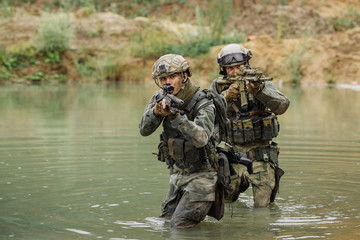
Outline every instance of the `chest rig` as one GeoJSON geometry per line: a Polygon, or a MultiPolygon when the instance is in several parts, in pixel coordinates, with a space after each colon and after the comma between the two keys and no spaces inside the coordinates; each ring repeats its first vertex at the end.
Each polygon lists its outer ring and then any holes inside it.
{"type": "MultiPolygon", "coordinates": [[[[164,131],[160,136],[160,143],[158,147],[159,151],[158,156],[158,160],[166,162],[172,175],[174,170],[186,173],[191,173],[201,171],[214,171],[215,156],[215,148],[211,141],[205,146],[201,148],[195,147],[191,142],[186,140],[179,130],[171,127],[170,119],[165,119],[163,123],[164,131]]],[[[202,108],[207,106],[213,102],[207,98],[207,94],[202,91],[197,91],[184,110],[184,114],[186,114],[189,120],[193,121],[198,111],[202,108]]]]}
{"type": "Polygon", "coordinates": [[[230,102],[227,111],[228,120],[227,123],[228,125],[227,142],[232,145],[238,145],[251,144],[253,143],[270,141],[278,135],[280,126],[275,115],[263,105],[260,101],[255,98],[253,94],[248,93],[243,86],[240,90],[240,97],[234,101],[230,102]]]}

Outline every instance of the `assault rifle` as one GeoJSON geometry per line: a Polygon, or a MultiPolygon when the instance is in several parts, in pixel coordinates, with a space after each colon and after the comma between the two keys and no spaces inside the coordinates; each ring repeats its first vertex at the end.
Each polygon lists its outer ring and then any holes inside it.
{"type": "Polygon", "coordinates": [[[184,113],[184,111],[178,109],[179,106],[184,104],[184,101],[180,99],[173,95],[174,88],[169,84],[164,84],[162,90],[163,88],[163,93],[157,96],[156,102],[158,103],[162,101],[164,99],[166,99],[166,103],[169,108],[170,106],[170,111],[173,116],[177,115],[176,114],[176,113],[180,113],[182,116],[184,113]]]}
{"type": "Polygon", "coordinates": [[[249,66],[243,65],[240,66],[240,71],[237,75],[233,76],[227,76],[229,77],[223,79],[217,80],[218,90],[221,90],[218,92],[220,92],[228,88],[231,84],[236,83],[241,86],[242,85],[246,86],[245,85],[245,81],[249,81],[251,83],[256,84],[260,84],[266,81],[271,81],[274,79],[271,77],[267,77],[263,76],[262,71],[261,71],[257,69],[251,69],[249,66]]]}
{"type": "Polygon", "coordinates": [[[247,81],[254,84],[260,84],[266,81],[271,81],[274,79],[271,77],[267,77],[263,76],[262,71],[261,71],[257,69],[251,69],[249,66],[243,65],[240,66],[240,71],[237,75],[233,76],[228,76],[225,78],[217,80],[217,88],[218,92],[221,92],[227,89],[231,84],[236,83],[239,85],[241,102],[241,107],[245,109],[246,109],[248,105],[247,98],[246,81],[247,81]]]}
{"type": "MultiPolygon", "coordinates": [[[[244,157],[241,156],[240,153],[235,152],[232,148],[228,149],[220,148],[222,147],[217,147],[217,152],[225,154],[229,162],[230,163],[241,164],[245,166],[246,166],[248,173],[251,174],[253,173],[252,160],[248,158],[244,157]]],[[[230,171],[233,172],[235,171],[230,171]]],[[[232,173],[231,175],[233,175],[232,173]]]]}

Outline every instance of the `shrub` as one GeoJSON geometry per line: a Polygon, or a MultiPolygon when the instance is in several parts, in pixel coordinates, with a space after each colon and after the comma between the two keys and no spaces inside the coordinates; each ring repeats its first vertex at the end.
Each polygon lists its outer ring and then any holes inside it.
{"type": "Polygon", "coordinates": [[[236,32],[236,30],[232,30],[230,34],[223,34],[223,30],[228,20],[228,18],[231,14],[231,1],[223,0],[221,2],[211,1],[209,7],[211,7],[204,11],[206,15],[213,15],[214,9],[218,9],[221,4],[220,13],[215,14],[215,20],[208,19],[203,17],[198,5],[195,10],[196,15],[197,27],[198,31],[194,34],[190,34],[188,33],[181,37],[181,42],[177,44],[170,44],[166,47],[166,51],[169,52],[179,54],[184,56],[195,57],[199,55],[208,53],[212,46],[227,44],[232,43],[241,43],[246,41],[248,39],[243,28],[241,32],[236,32]],[[204,21],[209,20],[210,28],[204,27],[204,21]]]}
{"type": "Polygon", "coordinates": [[[26,49],[18,48],[13,48],[11,52],[7,52],[5,49],[0,46],[0,65],[1,65],[6,68],[9,72],[13,72],[14,70],[21,69],[25,67],[29,64],[33,64],[32,65],[36,64],[35,53],[34,49],[30,48],[24,48],[26,49]]]}
{"type": "Polygon", "coordinates": [[[10,18],[14,16],[14,10],[12,6],[11,5],[11,1],[7,0],[3,0],[0,4],[1,11],[3,16],[5,17],[9,17],[10,18]]]}
{"type": "Polygon", "coordinates": [[[51,52],[62,52],[68,49],[70,41],[73,35],[73,27],[71,26],[71,22],[68,15],[61,13],[60,14],[50,15],[44,15],[41,20],[38,31],[38,34],[35,40],[35,44],[36,48],[40,51],[51,52]]]}
{"type": "Polygon", "coordinates": [[[191,35],[186,35],[181,39],[184,39],[181,44],[170,44],[166,47],[166,51],[177,54],[190,57],[195,57],[202,54],[207,54],[212,46],[234,43],[240,43],[245,42],[247,38],[243,29],[242,31],[238,33],[234,31],[232,34],[222,36],[219,40],[211,34],[203,33],[201,36],[200,34],[195,36],[191,35]]]}
{"type": "Polygon", "coordinates": [[[81,77],[85,79],[90,78],[96,78],[96,75],[99,70],[97,66],[96,59],[95,59],[89,55],[86,55],[74,61],[75,66],[77,70],[81,77]]]}
{"type": "Polygon", "coordinates": [[[121,77],[121,73],[123,72],[124,67],[124,63],[120,61],[117,60],[114,54],[108,54],[105,58],[105,59],[100,62],[99,70],[99,76],[100,80],[119,81],[121,77]]]}
{"type": "Polygon", "coordinates": [[[292,83],[297,85],[300,84],[301,79],[303,76],[303,72],[302,67],[304,63],[304,55],[307,50],[307,47],[305,42],[302,46],[297,46],[294,52],[293,53],[289,53],[287,59],[287,66],[290,72],[290,79],[292,83]]]}
{"type": "Polygon", "coordinates": [[[164,29],[160,26],[158,26],[150,20],[146,21],[143,25],[132,37],[131,54],[136,57],[149,58],[158,57],[166,53],[166,48],[169,43],[175,40],[171,33],[164,29]]]}
{"type": "Polygon", "coordinates": [[[78,72],[84,80],[97,80],[101,81],[105,80],[114,81],[120,81],[122,77],[125,64],[125,55],[120,52],[109,52],[104,58],[100,59],[96,59],[85,53],[85,55],[74,61],[74,63],[78,72]]]}
{"type": "Polygon", "coordinates": [[[287,1],[288,0],[280,0],[280,5],[283,5],[284,6],[288,4],[287,1]]]}
{"type": "Polygon", "coordinates": [[[232,0],[212,0],[206,5],[208,6],[205,13],[207,17],[207,21],[210,27],[212,35],[215,39],[219,40],[222,38],[223,30],[232,14],[232,0]]]}

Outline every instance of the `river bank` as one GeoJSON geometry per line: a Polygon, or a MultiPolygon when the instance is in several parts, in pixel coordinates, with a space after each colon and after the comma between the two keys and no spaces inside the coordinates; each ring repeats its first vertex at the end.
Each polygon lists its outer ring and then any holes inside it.
{"type": "MultiPolygon", "coordinates": [[[[99,11],[90,7],[84,7],[71,10],[58,9],[49,13],[44,11],[44,1],[36,1],[32,4],[3,8],[0,17],[0,57],[1,61],[0,76],[0,83],[69,83],[105,81],[121,81],[144,82],[151,81],[151,66],[158,57],[170,51],[178,51],[190,62],[195,80],[209,82],[218,75],[217,54],[224,44],[212,46],[209,40],[214,29],[209,25],[200,25],[197,21],[200,15],[195,11],[203,12],[202,20],[206,20],[205,11],[206,7],[200,1],[186,1],[182,4],[176,1],[158,6],[158,10],[149,8],[146,17],[129,15],[129,6],[123,6],[123,11],[99,11]],[[67,28],[72,30],[68,45],[63,51],[39,51],[36,42],[43,22],[58,14],[65,14],[69,22],[67,28]],[[182,8],[191,14],[183,14],[182,8]],[[6,15],[6,10],[12,13],[6,15]]],[[[358,25],[360,4],[356,1],[333,1],[285,1],[287,4],[280,4],[276,1],[234,1],[232,14],[224,26],[225,32],[231,35],[233,42],[241,43],[253,51],[252,67],[261,69],[266,75],[274,78],[274,82],[286,84],[345,84],[358,85],[360,81],[360,29],[358,25]],[[344,25],[345,20],[352,26],[344,25]]]]}

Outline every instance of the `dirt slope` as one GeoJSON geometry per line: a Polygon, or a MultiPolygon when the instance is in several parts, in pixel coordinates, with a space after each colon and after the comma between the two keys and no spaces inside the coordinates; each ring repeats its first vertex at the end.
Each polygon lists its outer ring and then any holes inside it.
{"type": "MultiPolygon", "coordinates": [[[[335,32],[333,27],[329,22],[329,17],[341,17],[351,5],[360,12],[360,2],[355,0],[314,0],[302,1],[298,0],[288,1],[288,6],[279,6],[278,1],[272,0],[267,4],[260,0],[252,1],[234,1],[234,11],[238,13],[232,16],[226,27],[235,31],[245,29],[247,35],[255,36],[252,40],[244,43],[245,47],[250,48],[253,53],[252,67],[260,68],[268,76],[274,77],[276,81],[291,82],[293,68],[290,64],[290,56],[298,59],[294,62],[298,65],[296,70],[298,74],[302,76],[301,83],[348,83],[359,84],[360,54],[360,27],[341,32],[335,32]]],[[[131,40],[129,36],[147,24],[148,18],[139,17],[133,19],[109,12],[101,13],[94,13],[89,16],[84,16],[81,10],[70,14],[76,33],[75,37],[71,43],[70,50],[64,54],[64,61],[58,66],[32,66],[22,70],[22,74],[32,74],[40,69],[46,72],[55,72],[62,71],[67,74],[70,80],[80,79],[79,73],[75,70],[74,60],[81,58],[82,52],[87,51],[97,58],[105,57],[108,52],[117,51],[125,55],[120,57],[126,59],[125,67],[121,75],[126,79],[131,79],[133,74],[141,70],[142,79],[149,80],[151,75],[151,65],[157,59],[134,59],[127,55],[128,45],[131,40]]],[[[0,43],[3,48],[9,50],[31,46],[33,37],[35,36],[40,19],[41,12],[36,12],[34,6],[29,6],[30,11],[16,9],[13,18],[0,17],[0,43]]],[[[206,81],[211,81],[217,71],[216,56],[222,46],[213,47],[210,54],[191,59],[187,58],[194,70],[195,76],[206,81]]],[[[163,11],[157,11],[152,18],[157,17],[155,23],[176,35],[185,29],[196,29],[193,16],[186,22],[179,21],[187,16],[181,11],[179,19],[165,20],[164,15],[172,8],[167,4],[163,11]]],[[[195,4],[199,1],[189,1],[195,4]]],[[[187,5],[191,8],[195,5],[187,5]]]]}

